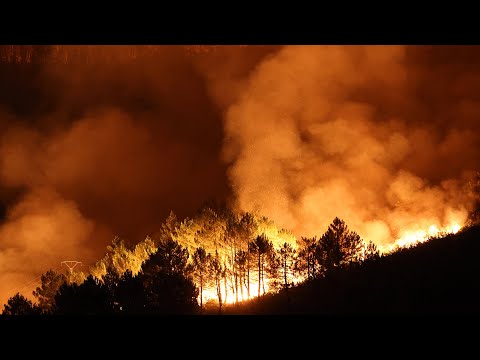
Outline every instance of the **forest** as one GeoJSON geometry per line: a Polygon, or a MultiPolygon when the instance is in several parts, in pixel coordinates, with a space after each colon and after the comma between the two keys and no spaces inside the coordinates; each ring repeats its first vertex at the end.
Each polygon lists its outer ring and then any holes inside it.
{"type": "Polygon", "coordinates": [[[478,274],[474,258],[479,251],[477,239],[480,234],[480,226],[471,220],[458,234],[441,233],[421,242],[382,253],[373,243],[364,241],[339,218],[335,218],[324,234],[318,237],[296,239],[289,231],[277,228],[271,220],[248,213],[239,214],[223,208],[204,207],[194,217],[179,221],[172,211],[156,234],[133,246],[128,246],[124,240],[115,237],[103,258],[90,267],[89,275],[72,269],[63,274],[50,269],[41,276],[41,285],[33,292],[34,302],[18,292],[5,303],[2,315],[42,315],[201,314],[286,314],[309,313],[327,314],[364,313],[476,313],[480,289],[475,279],[478,274]]]}
{"type": "Polygon", "coordinates": [[[172,211],[156,234],[133,246],[128,246],[124,240],[116,237],[107,249],[106,255],[92,266],[88,274],[70,269],[64,274],[51,269],[42,275],[41,284],[33,293],[35,303],[18,293],[9,299],[3,310],[3,315],[26,314],[180,314],[223,313],[225,306],[238,306],[241,302],[290,289],[306,281],[322,278],[336,269],[372,261],[380,257],[380,252],[372,242],[366,242],[356,233],[350,230],[343,220],[336,217],[324,234],[319,237],[296,239],[292,233],[284,229],[279,229],[268,218],[247,213],[240,214],[221,208],[204,207],[194,217],[179,221],[172,211]]]}
{"type": "Polygon", "coordinates": [[[433,316],[439,316],[442,321],[451,316],[470,316],[479,314],[480,286],[478,279],[480,272],[477,265],[477,259],[480,248],[480,225],[468,225],[456,234],[442,234],[422,243],[417,243],[364,263],[336,269],[326,276],[307,281],[287,291],[283,290],[276,294],[268,294],[260,301],[251,301],[227,309],[227,314],[314,314],[326,316],[333,315],[339,316],[350,315],[369,316],[373,315],[410,316],[425,320],[424,315],[431,321],[433,316]]]}

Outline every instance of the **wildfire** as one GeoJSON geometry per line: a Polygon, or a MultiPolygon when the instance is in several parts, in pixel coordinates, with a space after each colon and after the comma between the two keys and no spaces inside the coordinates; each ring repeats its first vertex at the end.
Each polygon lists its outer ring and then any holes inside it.
{"type": "MultiPolygon", "coordinates": [[[[400,232],[399,237],[394,243],[383,247],[379,247],[380,253],[390,253],[400,248],[407,247],[417,243],[422,243],[427,241],[432,238],[447,234],[456,234],[461,230],[462,226],[457,221],[452,221],[449,226],[441,227],[434,224],[430,225],[427,229],[418,228],[405,230],[400,232]]],[[[233,304],[258,297],[258,280],[254,270],[250,282],[250,296],[248,296],[248,290],[245,284],[240,285],[238,289],[238,298],[235,293],[235,289],[229,284],[225,286],[221,286],[221,298],[222,304],[233,304]]],[[[217,307],[219,299],[216,287],[208,286],[203,289],[203,304],[208,305],[214,303],[217,307]]],[[[273,290],[269,285],[270,278],[266,277],[264,286],[262,282],[260,295],[266,294],[273,290]]],[[[294,277],[292,280],[295,284],[303,281],[304,279],[294,277]]],[[[272,234],[272,238],[279,243],[281,239],[277,239],[277,234],[272,234]]],[[[293,245],[295,249],[298,247],[295,240],[293,245]]],[[[200,294],[198,300],[200,304],[200,294]]]]}
{"type": "Polygon", "coordinates": [[[417,243],[421,243],[425,242],[431,238],[444,234],[456,234],[463,227],[456,222],[453,222],[448,226],[441,228],[435,225],[431,225],[428,230],[422,229],[413,230],[409,230],[402,232],[400,237],[392,244],[385,247],[381,249],[383,253],[391,252],[398,248],[407,247],[417,243]]]}
{"type": "MultiPolygon", "coordinates": [[[[258,280],[254,281],[252,280],[250,284],[250,297],[248,297],[248,289],[243,285],[243,293],[239,290],[238,298],[238,302],[244,301],[258,297],[258,280]]],[[[203,289],[203,303],[206,304],[210,302],[214,302],[218,306],[218,297],[217,290],[213,287],[208,287],[203,289]]],[[[237,301],[237,297],[233,289],[232,289],[226,293],[224,287],[222,287],[221,292],[221,298],[223,304],[233,304],[237,301]]],[[[265,287],[265,294],[270,292],[270,288],[266,280],[265,287]]],[[[264,293],[262,284],[262,288],[260,294],[263,295],[264,293]]],[[[200,294],[199,296],[199,304],[200,302],[200,294]]]]}

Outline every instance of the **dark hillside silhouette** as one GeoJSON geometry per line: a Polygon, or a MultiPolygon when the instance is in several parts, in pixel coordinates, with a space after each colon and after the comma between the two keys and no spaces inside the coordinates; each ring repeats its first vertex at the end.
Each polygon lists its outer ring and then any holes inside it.
{"type": "Polygon", "coordinates": [[[334,270],[324,278],[312,280],[289,290],[288,296],[284,291],[274,295],[267,295],[260,300],[245,303],[236,308],[227,308],[226,312],[252,314],[314,313],[319,314],[480,314],[480,269],[478,265],[478,255],[480,251],[480,225],[465,229],[456,235],[451,234],[422,243],[414,247],[402,249],[388,256],[368,261],[360,265],[354,265],[349,268],[334,270]]]}

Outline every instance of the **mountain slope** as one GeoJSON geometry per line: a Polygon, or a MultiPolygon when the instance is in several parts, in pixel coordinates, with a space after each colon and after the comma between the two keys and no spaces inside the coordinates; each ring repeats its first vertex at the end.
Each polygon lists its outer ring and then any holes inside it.
{"type": "Polygon", "coordinates": [[[315,280],[278,294],[265,296],[259,300],[255,300],[227,309],[226,313],[257,314],[396,314],[469,314],[480,313],[480,263],[478,259],[480,252],[480,226],[467,228],[455,235],[448,235],[442,238],[434,239],[409,249],[404,249],[373,262],[364,264],[347,270],[339,270],[322,279],[315,280]]]}

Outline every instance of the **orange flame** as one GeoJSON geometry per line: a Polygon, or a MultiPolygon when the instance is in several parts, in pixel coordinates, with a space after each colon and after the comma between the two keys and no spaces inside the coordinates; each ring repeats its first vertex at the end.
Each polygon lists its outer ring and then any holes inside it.
{"type": "Polygon", "coordinates": [[[454,222],[449,225],[445,227],[441,228],[435,225],[431,225],[428,230],[422,229],[412,230],[408,230],[401,232],[401,236],[392,244],[381,248],[382,253],[389,253],[394,251],[400,248],[408,247],[416,244],[425,242],[432,238],[446,234],[455,234],[459,232],[462,228],[461,224],[454,222]]]}

